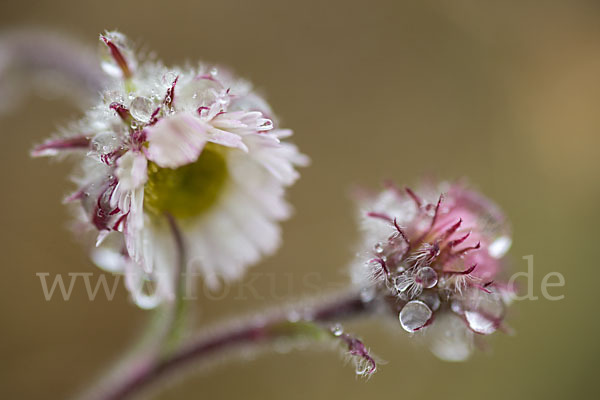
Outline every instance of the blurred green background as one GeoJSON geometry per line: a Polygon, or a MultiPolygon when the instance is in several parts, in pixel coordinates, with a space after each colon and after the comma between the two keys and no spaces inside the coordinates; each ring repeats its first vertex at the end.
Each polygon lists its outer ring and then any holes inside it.
{"type": "MultiPolygon", "coordinates": [[[[241,285],[230,287],[221,300],[199,299],[198,325],[281,302],[281,298],[313,294],[346,282],[345,266],[352,258],[357,235],[348,193],[354,183],[375,187],[385,178],[412,185],[427,174],[450,179],[464,176],[504,208],[514,227],[514,246],[509,254],[514,272],[527,269],[523,256],[534,255],[534,292],[541,300],[516,302],[507,320],[516,331],[515,337],[495,333],[488,353],[479,352],[468,363],[442,363],[393,326],[365,323],[352,326],[387,363],[368,383],[355,378],[351,366],[344,366],[333,352],[297,351],[286,354],[264,354],[251,361],[230,361],[171,385],[158,395],[158,399],[302,399],[363,398],[559,399],[597,396],[595,383],[600,357],[597,286],[600,277],[597,250],[600,189],[598,152],[600,134],[600,1],[293,1],[28,1],[4,0],[0,5],[0,27],[40,26],[68,32],[95,47],[100,31],[117,28],[170,64],[199,59],[227,64],[262,90],[285,126],[295,129],[293,140],[314,160],[289,195],[297,214],[284,225],[284,246],[278,254],[252,269],[247,279],[263,297],[240,300],[241,285]],[[566,287],[549,289],[551,294],[566,296],[560,302],[541,299],[542,276],[554,271],[564,274],[566,287]]],[[[147,313],[133,307],[121,285],[114,300],[89,301],[82,286],[76,286],[71,301],[45,301],[36,273],[100,272],[88,261],[86,251],[68,231],[69,215],[60,202],[71,187],[66,178],[71,166],[28,158],[29,149],[80,112],[65,101],[48,101],[32,96],[15,113],[1,118],[0,199],[0,253],[3,273],[0,288],[0,397],[7,399],[63,399],[92,380],[127,348],[147,319],[147,313]]]]}

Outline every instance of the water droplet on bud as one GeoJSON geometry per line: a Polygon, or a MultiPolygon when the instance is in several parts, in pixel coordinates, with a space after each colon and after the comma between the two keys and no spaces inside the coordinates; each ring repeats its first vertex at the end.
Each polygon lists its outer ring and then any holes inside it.
{"type": "Polygon", "coordinates": [[[394,286],[399,292],[403,292],[405,291],[411,286],[415,285],[415,281],[412,277],[405,273],[403,273],[395,278],[394,282],[394,286]]]}
{"type": "Polygon", "coordinates": [[[467,360],[473,349],[473,339],[474,333],[468,329],[461,318],[449,312],[443,312],[437,316],[435,321],[428,332],[428,336],[432,353],[443,360],[457,362],[467,360]]]}
{"type": "Polygon", "coordinates": [[[400,325],[408,332],[414,332],[423,327],[432,316],[432,310],[423,302],[418,300],[414,300],[407,303],[402,309],[399,315],[400,325]]]}
{"type": "Polygon", "coordinates": [[[422,285],[426,289],[432,288],[437,284],[438,280],[438,276],[436,272],[433,268],[429,267],[424,267],[419,269],[416,275],[416,282],[422,285]]]}
{"type": "Polygon", "coordinates": [[[372,368],[370,363],[365,360],[361,359],[361,360],[356,361],[355,370],[356,375],[360,376],[364,376],[368,374],[371,369],[372,368]]]}
{"type": "Polygon", "coordinates": [[[474,331],[481,334],[489,334],[493,333],[496,329],[496,325],[494,321],[486,316],[476,311],[466,311],[464,315],[467,322],[470,328],[474,331]]]}
{"type": "Polygon", "coordinates": [[[418,299],[424,302],[433,311],[435,311],[439,309],[441,302],[438,294],[434,291],[428,291],[421,294],[418,299]]]}
{"type": "Polygon", "coordinates": [[[476,332],[482,334],[491,334],[497,329],[501,322],[504,311],[504,306],[500,297],[495,293],[488,293],[482,290],[476,288],[472,288],[465,293],[462,302],[466,321],[471,329],[476,332]]]}

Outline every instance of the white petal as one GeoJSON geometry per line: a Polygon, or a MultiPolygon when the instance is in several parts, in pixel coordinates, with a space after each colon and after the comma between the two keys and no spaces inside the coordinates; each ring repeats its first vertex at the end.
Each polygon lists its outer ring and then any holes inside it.
{"type": "Polygon", "coordinates": [[[238,148],[245,152],[249,152],[247,147],[240,136],[236,134],[222,130],[214,128],[210,128],[208,131],[208,141],[214,143],[224,146],[234,148],[238,148]]]}
{"type": "Polygon", "coordinates": [[[209,127],[205,122],[189,114],[179,114],[167,117],[161,120],[154,125],[146,129],[147,137],[149,145],[146,151],[147,157],[161,167],[174,168],[196,161],[203,149],[207,141],[207,131],[209,127]]]}
{"type": "Polygon", "coordinates": [[[129,151],[117,160],[117,164],[116,175],[119,181],[120,189],[124,191],[129,191],[135,189],[144,184],[147,180],[147,161],[145,155],[139,152],[129,151]]]}
{"type": "Polygon", "coordinates": [[[186,233],[190,255],[191,265],[201,271],[208,286],[213,288],[218,286],[218,277],[222,277],[227,281],[238,279],[243,273],[247,267],[259,261],[261,257],[271,254],[280,246],[281,237],[278,223],[262,211],[262,207],[256,204],[238,189],[233,188],[234,192],[228,192],[222,201],[210,214],[199,220],[194,228],[186,233]]]}
{"type": "Polygon", "coordinates": [[[145,266],[130,260],[125,267],[125,281],[127,288],[130,292],[135,303],[140,307],[146,309],[151,309],[166,301],[171,301],[174,299],[175,285],[175,274],[178,270],[174,264],[177,261],[173,249],[173,244],[172,239],[169,234],[160,228],[156,227],[146,228],[148,243],[152,244],[152,253],[145,253],[144,260],[145,263],[151,262],[154,267],[150,273],[146,270],[145,266]]]}
{"type": "Polygon", "coordinates": [[[275,137],[269,134],[259,135],[246,136],[245,139],[252,157],[285,185],[291,185],[298,179],[299,175],[294,166],[304,166],[308,165],[309,161],[308,157],[300,153],[294,145],[289,143],[279,143],[275,137]]]}
{"type": "Polygon", "coordinates": [[[143,187],[131,192],[131,197],[130,208],[123,233],[124,233],[127,251],[131,259],[137,263],[144,264],[146,270],[151,271],[151,260],[147,263],[143,262],[144,243],[145,239],[144,237],[147,233],[147,229],[144,229],[144,217],[143,206],[144,190],[143,187]]]}

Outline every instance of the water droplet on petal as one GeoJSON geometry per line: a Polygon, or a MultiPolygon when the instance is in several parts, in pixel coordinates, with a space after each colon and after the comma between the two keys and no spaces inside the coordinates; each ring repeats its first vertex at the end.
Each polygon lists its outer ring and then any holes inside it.
{"type": "Polygon", "coordinates": [[[130,107],[130,112],[133,117],[139,121],[146,123],[150,121],[153,111],[153,105],[151,100],[145,97],[137,97],[132,100],[130,107]]]}
{"type": "Polygon", "coordinates": [[[423,302],[418,300],[414,300],[407,303],[402,309],[399,315],[400,325],[408,332],[414,332],[423,327],[432,316],[432,310],[423,302]]]}
{"type": "Polygon", "coordinates": [[[208,107],[218,100],[223,91],[222,85],[218,82],[212,79],[202,78],[197,78],[180,87],[177,85],[176,90],[175,101],[178,108],[182,108],[192,110],[196,110],[201,107],[208,107]]]}
{"type": "Polygon", "coordinates": [[[120,148],[120,142],[118,138],[114,133],[110,132],[101,132],[93,137],[91,141],[91,145],[94,151],[100,155],[105,155],[110,153],[120,148]]]}
{"type": "Polygon", "coordinates": [[[377,242],[374,246],[374,249],[375,253],[379,254],[383,253],[384,249],[383,244],[381,242],[377,242]]]}
{"type": "Polygon", "coordinates": [[[438,276],[436,272],[433,268],[429,267],[424,267],[419,269],[416,275],[416,282],[422,284],[423,288],[428,289],[433,287],[437,284],[438,280],[438,276]]]}
{"type": "Polygon", "coordinates": [[[178,76],[175,72],[171,71],[168,71],[163,75],[162,80],[163,84],[170,86],[172,85],[174,81],[177,77],[178,76]]]}

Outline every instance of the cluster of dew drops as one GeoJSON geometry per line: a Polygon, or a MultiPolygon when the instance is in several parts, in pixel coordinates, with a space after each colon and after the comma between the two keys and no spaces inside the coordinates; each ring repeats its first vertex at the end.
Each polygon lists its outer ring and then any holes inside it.
{"type": "MultiPolygon", "coordinates": [[[[385,243],[377,242],[372,249],[376,258],[369,260],[367,264],[376,281],[384,280],[386,287],[392,292],[392,297],[401,300],[403,306],[398,315],[400,324],[405,331],[412,333],[418,331],[431,323],[433,315],[441,306],[441,298],[450,300],[450,309],[458,315],[463,316],[469,328],[475,332],[483,334],[490,334],[499,327],[504,313],[504,304],[500,297],[493,289],[485,287],[493,282],[481,284],[470,273],[476,268],[476,264],[460,272],[449,272],[440,276],[432,266],[436,258],[440,253],[438,242],[429,243],[420,239],[414,244],[415,248],[411,248],[411,243],[394,219],[393,223],[398,231],[385,243]]],[[[462,249],[457,253],[463,254],[469,251],[476,251],[480,249],[480,244],[462,249]]],[[[460,224],[460,221],[451,229],[452,234],[460,224]]],[[[434,216],[428,232],[432,229],[435,222],[434,216]]],[[[462,242],[467,236],[454,242],[462,242]]],[[[439,197],[438,208],[443,198],[439,197]]],[[[499,241],[507,241],[503,236],[499,241]]]]}

